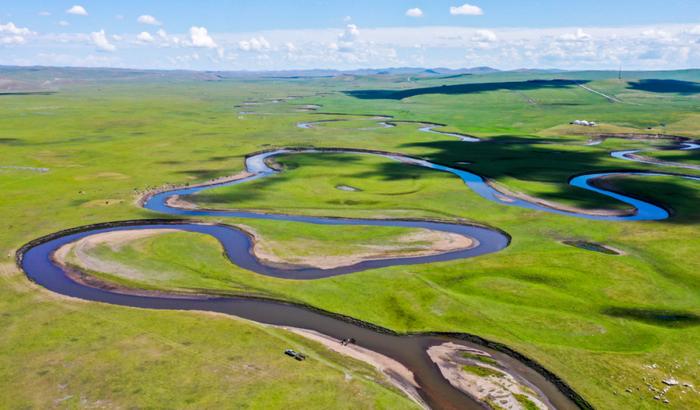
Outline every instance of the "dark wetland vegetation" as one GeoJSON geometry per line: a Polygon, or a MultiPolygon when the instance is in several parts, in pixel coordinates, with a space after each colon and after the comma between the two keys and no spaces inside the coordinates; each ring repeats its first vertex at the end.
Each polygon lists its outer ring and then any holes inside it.
{"type": "MultiPolygon", "coordinates": [[[[374,367],[325,347],[317,340],[280,328],[220,315],[162,309],[139,309],[64,297],[30,281],[15,260],[17,250],[34,239],[72,228],[115,221],[182,218],[243,228],[260,246],[253,251],[275,266],[351,262],[359,259],[415,257],[445,239],[412,227],[311,224],[305,218],[432,221],[463,226],[478,225],[508,235],[509,245],[498,252],[429,263],[388,265],[320,279],[298,280],[261,274],[230,262],[217,239],[199,232],[173,230],[150,235],[121,237],[70,251],[69,261],[104,287],[154,293],[273,299],[356,320],[398,333],[444,333],[470,335],[500,346],[527,364],[594,408],[695,408],[700,406],[698,365],[700,361],[699,184],[700,170],[617,159],[610,152],[642,149],[644,156],[685,164],[698,163],[697,150],[681,150],[669,140],[610,138],[588,145],[602,135],[664,134],[700,140],[700,71],[623,73],[621,81],[617,72],[493,73],[452,76],[429,73],[414,81],[403,75],[280,78],[230,77],[178,72],[169,77],[144,71],[45,69],[0,69],[0,76],[31,85],[30,92],[5,93],[0,100],[0,185],[4,190],[0,236],[0,361],[0,399],[0,408],[79,407],[83,406],[205,408],[252,402],[261,408],[409,408],[418,406],[374,367]],[[454,175],[359,151],[390,152],[479,175],[510,194],[583,213],[635,213],[634,209],[613,197],[569,184],[573,177],[591,173],[614,173],[596,182],[603,190],[647,202],[668,211],[668,218],[642,221],[595,220],[505,204],[479,195],[454,175]],[[347,148],[351,152],[296,153],[274,157],[282,172],[238,184],[225,184],[177,199],[185,216],[142,207],[139,201],[148,192],[219,181],[243,171],[249,154],[283,148],[347,148]],[[40,88],[46,79],[59,75],[73,80],[51,90],[40,88]],[[235,212],[297,216],[302,219],[250,218],[235,212]],[[282,354],[288,347],[309,357],[301,363],[282,354]],[[570,125],[577,118],[597,122],[596,128],[570,125]],[[431,123],[446,134],[423,132],[420,124],[431,123]],[[480,142],[463,141],[449,134],[476,136],[480,142]],[[306,129],[296,125],[321,120],[324,124],[306,129]],[[196,213],[207,209],[228,210],[227,214],[196,213]]],[[[463,356],[465,377],[494,377],[492,358],[472,352],[463,356]]],[[[532,407],[531,398],[513,395],[523,408],[532,407]]]]}
{"type": "Polygon", "coordinates": [[[604,253],[610,255],[620,255],[620,252],[616,250],[601,244],[591,242],[579,240],[567,240],[563,242],[564,244],[591,251],[596,252],[604,253]]]}

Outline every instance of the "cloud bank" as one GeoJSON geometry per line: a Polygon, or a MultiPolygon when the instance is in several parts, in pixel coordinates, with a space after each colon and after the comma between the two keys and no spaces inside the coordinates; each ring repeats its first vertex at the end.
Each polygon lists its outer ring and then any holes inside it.
{"type": "Polygon", "coordinates": [[[0,64],[84,65],[89,64],[120,67],[229,70],[262,70],[327,68],[346,69],[366,67],[409,66],[442,66],[449,67],[490,66],[502,69],[534,68],[593,69],[616,69],[621,65],[626,69],[670,69],[700,67],[700,25],[682,25],[666,24],[629,27],[570,27],[539,29],[529,28],[480,28],[453,26],[366,28],[349,22],[340,28],[296,30],[272,30],[238,33],[211,33],[206,27],[192,26],[187,32],[170,34],[160,27],[156,32],[108,33],[103,30],[86,33],[38,33],[10,22],[0,22],[0,64]]]}

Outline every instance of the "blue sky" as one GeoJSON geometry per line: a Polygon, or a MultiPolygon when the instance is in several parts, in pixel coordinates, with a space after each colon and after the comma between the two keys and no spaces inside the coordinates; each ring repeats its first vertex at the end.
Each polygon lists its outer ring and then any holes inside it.
{"type": "Polygon", "coordinates": [[[460,67],[491,65],[502,69],[527,68],[610,69],[620,65],[632,69],[662,69],[700,66],[700,0],[635,0],[490,0],[448,1],[438,0],[398,1],[364,0],[342,1],[303,0],[287,1],[255,1],[211,0],[197,2],[172,0],[72,1],[22,0],[0,5],[0,64],[94,66],[238,70],[245,69],[258,70],[312,68],[347,68],[401,66],[437,66],[460,67]]]}

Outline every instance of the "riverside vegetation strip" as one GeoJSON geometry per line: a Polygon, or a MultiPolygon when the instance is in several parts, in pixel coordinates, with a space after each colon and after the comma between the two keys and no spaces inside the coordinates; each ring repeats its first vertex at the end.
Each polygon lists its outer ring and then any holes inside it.
{"type": "MultiPolygon", "coordinates": [[[[319,202],[295,188],[292,172],[307,172],[316,196],[330,194],[322,206],[325,215],[465,218],[503,228],[513,235],[513,245],[504,253],[463,263],[384,269],[311,284],[287,285],[270,280],[255,280],[257,288],[400,330],[442,329],[467,331],[499,340],[537,359],[573,385],[599,407],[652,407],[658,404],[646,384],[656,387],[668,373],[692,384],[697,378],[691,367],[697,360],[697,285],[695,257],[696,184],[668,178],[616,181],[617,186],[672,207],[675,215],[666,222],[624,224],[594,223],[491,204],[469,193],[450,177],[412,170],[406,173],[373,172],[383,163],[342,163],[349,171],[338,169],[336,162],[312,158],[325,173],[315,175],[307,165],[291,171],[274,186],[236,202],[236,206],[301,213],[318,214],[319,202]],[[628,255],[612,259],[561,245],[563,239],[585,239],[623,249],[628,255]],[[324,181],[334,178],[364,191],[345,194],[324,181]],[[342,301],[328,297],[332,293],[347,295],[342,301]],[[275,198],[275,192],[288,191],[286,199],[275,198]],[[401,195],[381,195],[390,191],[401,195]]],[[[86,223],[149,216],[131,205],[132,192],[168,182],[199,181],[242,169],[241,156],[271,143],[284,145],[349,146],[397,151],[444,162],[470,161],[469,168],[525,193],[592,207],[606,205],[609,200],[565,186],[566,177],[582,171],[641,168],[606,157],[609,150],[646,147],[649,143],[611,140],[594,147],[581,146],[588,138],[562,126],[582,112],[609,127],[638,130],[661,122],[688,136],[696,135],[693,97],[659,95],[627,89],[626,84],[599,78],[594,88],[645,104],[611,107],[583,90],[565,88],[527,91],[540,106],[525,105],[517,94],[511,101],[508,90],[476,94],[415,96],[404,101],[358,100],[340,95],[314,98],[330,111],[375,112],[450,124],[456,130],[491,138],[493,143],[463,146],[435,135],[434,140],[402,124],[392,129],[357,132],[350,129],[289,130],[298,121],[309,120],[308,115],[237,119],[230,111],[232,98],[253,91],[279,97],[324,89],[346,89],[349,83],[335,84],[331,80],[277,81],[275,90],[265,81],[152,85],[136,87],[114,82],[98,97],[90,87],[73,89],[49,96],[16,96],[3,98],[2,137],[22,139],[25,145],[8,145],[14,164],[50,168],[48,174],[2,175],[8,200],[1,205],[11,221],[1,237],[7,252],[40,234],[86,223]],[[64,107],[50,119],[29,114],[31,106],[60,103],[64,107]],[[26,194],[31,185],[43,188],[41,198],[26,194]],[[90,114],[90,122],[77,121],[77,113],[90,114]],[[459,112],[446,108],[460,106],[459,112]]],[[[18,299],[37,294],[12,285],[23,283],[18,273],[9,268],[6,303],[13,302],[13,316],[4,318],[19,331],[3,341],[11,352],[27,337],[21,330],[27,313],[18,299]]],[[[314,238],[313,227],[285,224],[274,227],[281,241],[302,234],[314,238]]],[[[665,393],[673,405],[692,406],[698,397],[677,388],[665,393]]],[[[3,360],[49,361],[48,356],[19,353],[3,360]]],[[[381,80],[357,78],[354,87],[391,86],[381,80]]],[[[32,308],[33,315],[54,315],[67,306],[43,301],[57,311],[32,308]]],[[[164,313],[124,312],[119,317],[138,316],[140,324],[164,313]]],[[[506,74],[470,78],[475,82],[501,81],[506,74]]],[[[71,347],[59,331],[53,339],[69,352],[71,347]]],[[[136,398],[118,392],[102,395],[124,400],[136,398]]],[[[42,389],[37,401],[58,395],[42,389]]],[[[23,379],[13,373],[2,382],[8,384],[23,379]]],[[[123,311],[116,308],[92,307],[92,311],[123,311]]],[[[107,332],[87,327],[84,334],[107,332]]],[[[98,351],[105,346],[86,339],[98,351]]],[[[604,76],[582,73],[570,76],[604,76]]],[[[77,316],[85,308],[78,303],[77,316]]],[[[153,389],[145,380],[142,388],[153,389]]]]}

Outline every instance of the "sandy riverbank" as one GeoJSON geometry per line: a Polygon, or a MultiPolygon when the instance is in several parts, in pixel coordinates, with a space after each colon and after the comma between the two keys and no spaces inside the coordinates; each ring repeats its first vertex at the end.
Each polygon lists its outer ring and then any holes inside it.
{"type": "Polygon", "coordinates": [[[455,387],[478,400],[488,404],[492,407],[497,406],[504,409],[515,410],[534,408],[545,410],[553,409],[532,387],[517,379],[500,366],[498,362],[486,352],[449,342],[428,348],[428,354],[433,362],[437,364],[443,376],[455,387]],[[476,369],[470,371],[464,369],[476,369]]]}
{"type": "Polygon", "coordinates": [[[386,376],[388,381],[407,395],[413,400],[424,408],[428,408],[420,396],[417,390],[419,387],[412,372],[403,365],[395,360],[368,349],[363,348],[353,344],[342,345],[341,341],[320,333],[309,330],[291,327],[282,327],[285,329],[317,342],[329,349],[340,354],[351,357],[369,364],[374,367],[386,376]]]}
{"type": "MultiPolygon", "coordinates": [[[[345,255],[300,255],[288,257],[280,257],[274,249],[284,245],[266,240],[250,226],[237,225],[253,236],[254,245],[253,252],[257,258],[269,264],[275,264],[309,266],[325,269],[332,269],[340,267],[349,266],[365,261],[397,258],[431,256],[455,251],[468,249],[478,246],[478,241],[458,234],[440,231],[421,229],[406,235],[399,237],[394,245],[362,245],[357,247],[358,251],[345,255]]],[[[309,248],[313,249],[313,240],[309,240],[309,248]]]]}

